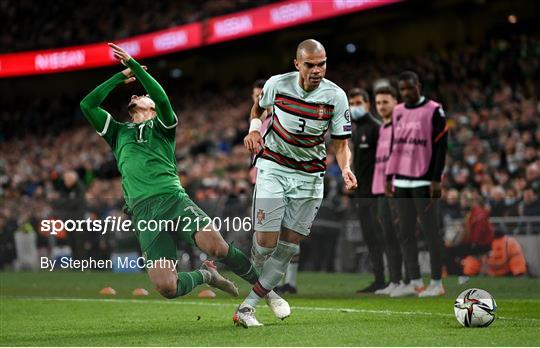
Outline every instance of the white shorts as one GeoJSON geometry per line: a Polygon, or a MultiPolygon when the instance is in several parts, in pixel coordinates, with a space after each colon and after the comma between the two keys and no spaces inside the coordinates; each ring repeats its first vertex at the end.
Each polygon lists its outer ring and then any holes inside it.
{"type": "Polygon", "coordinates": [[[253,222],[254,230],[258,232],[280,232],[283,227],[294,231],[307,237],[310,233],[310,229],[323,199],[324,187],[324,179],[321,177],[305,178],[305,179],[283,175],[278,172],[259,169],[256,180],[253,203],[253,222]]]}

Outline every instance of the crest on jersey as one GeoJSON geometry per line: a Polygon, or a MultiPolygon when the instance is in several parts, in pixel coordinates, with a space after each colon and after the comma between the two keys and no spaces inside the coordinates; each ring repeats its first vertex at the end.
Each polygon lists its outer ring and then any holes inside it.
{"type": "Polygon", "coordinates": [[[261,209],[259,209],[257,213],[257,216],[256,217],[258,221],[258,224],[262,224],[262,223],[266,216],[265,212],[261,209]]]}
{"type": "Polygon", "coordinates": [[[350,122],[351,120],[351,114],[349,109],[347,109],[344,114],[344,116],[347,122],[350,122]]]}
{"type": "Polygon", "coordinates": [[[320,106],[319,104],[318,111],[318,118],[321,119],[324,117],[325,110],[325,106],[321,104],[320,106]]]}

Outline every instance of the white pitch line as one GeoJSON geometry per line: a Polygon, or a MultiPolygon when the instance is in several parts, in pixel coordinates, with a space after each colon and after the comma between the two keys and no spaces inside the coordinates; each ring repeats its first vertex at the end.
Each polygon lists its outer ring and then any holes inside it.
{"type": "MultiPolygon", "coordinates": [[[[188,301],[183,300],[179,301],[152,300],[136,299],[107,299],[69,298],[43,297],[30,297],[6,296],[1,298],[9,298],[19,300],[44,301],[99,302],[122,303],[135,303],[177,305],[196,305],[201,306],[236,307],[236,304],[202,302],[188,301]]],[[[350,313],[362,313],[382,315],[419,315],[432,316],[453,317],[452,314],[426,312],[418,311],[404,311],[378,310],[347,308],[328,307],[293,306],[290,308],[298,310],[321,311],[336,311],[350,313]]],[[[497,319],[507,320],[540,322],[540,319],[532,318],[525,318],[505,317],[497,316],[497,319]]]]}

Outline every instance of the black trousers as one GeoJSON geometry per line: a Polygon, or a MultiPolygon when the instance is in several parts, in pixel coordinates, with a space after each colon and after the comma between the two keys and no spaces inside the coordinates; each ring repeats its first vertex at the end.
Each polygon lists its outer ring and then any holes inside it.
{"type": "Polygon", "coordinates": [[[417,226],[417,221],[423,232],[428,246],[430,258],[431,278],[434,280],[441,280],[442,268],[444,257],[444,248],[443,239],[440,233],[438,222],[438,199],[430,199],[430,186],[423,186],[416,188],[403,188],[395,187],[394,193],[399,219],[399,231],[398,238],[402,247],[405,264],[408,274],[411,279],[418,279],[421,277],[418,257],[418,250],[416,234],[417,226]]]}
{"type": "Polygon", "coordinates": [[[365,198],[356,198],[358,210],[358,215],[363,235],[364,240],[367,246],[375,278],[375,282],[385,283],[384,270],[383,250],[384,250],[381,227],[376,217],[377,215],[377,197],[367,197],[365,198]]]}
{"type": "MultiPolygon", "coordinates": [[[[387,258],[389,273],[391,282],[398,283],[402,280],[402,253],[400,244],[398,238],[398,225],[399,219],[395,202],[392,198],[382,196],[377,198],[377,217],[382,230],[384,248],[387,258]]],[[[408,283],[409,279],[406,275],[404,281],[408,283]]]]}

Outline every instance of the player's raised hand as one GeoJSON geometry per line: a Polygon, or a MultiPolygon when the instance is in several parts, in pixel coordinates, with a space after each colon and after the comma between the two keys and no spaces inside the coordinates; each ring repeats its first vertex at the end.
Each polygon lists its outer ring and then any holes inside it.
{"type": "Polygon", "coordinates": [[[117,45],[113,43],[108,43],[108,45],[113,51],[113,56],[117,59],[124,65],[127,65],[124,63],[131,59],[131,57],[124,49],[117,45]]]}
{"type": "Polygon", "coordinates": [[[264,149],[264,141],[259,131],[251,131],[244,139],[244,144],[247,149],[254,155],[258,154],[261,149],[264,149]]]}
{"type": "MultiPolygon", "coordinates": [[[[122,70],[122,74],[123,74],[127,77],[124,81],[125,84],[128,84],[133,82],[137,79],[136,78],[133,74],[130,68],[129,68],[122,70]]],[[[141,67],[145,70],[147,70],[147,66],[143,66],[141,67]]]]}
{"type": "Polygon", "coordinates": [[[350,169],[351,168],[345,168],[342,172],[342,176],[344,180],[345,186],[348,191],[352,191],[356,189],[357,187],[357,180],[354,174],[350,169]]]}

